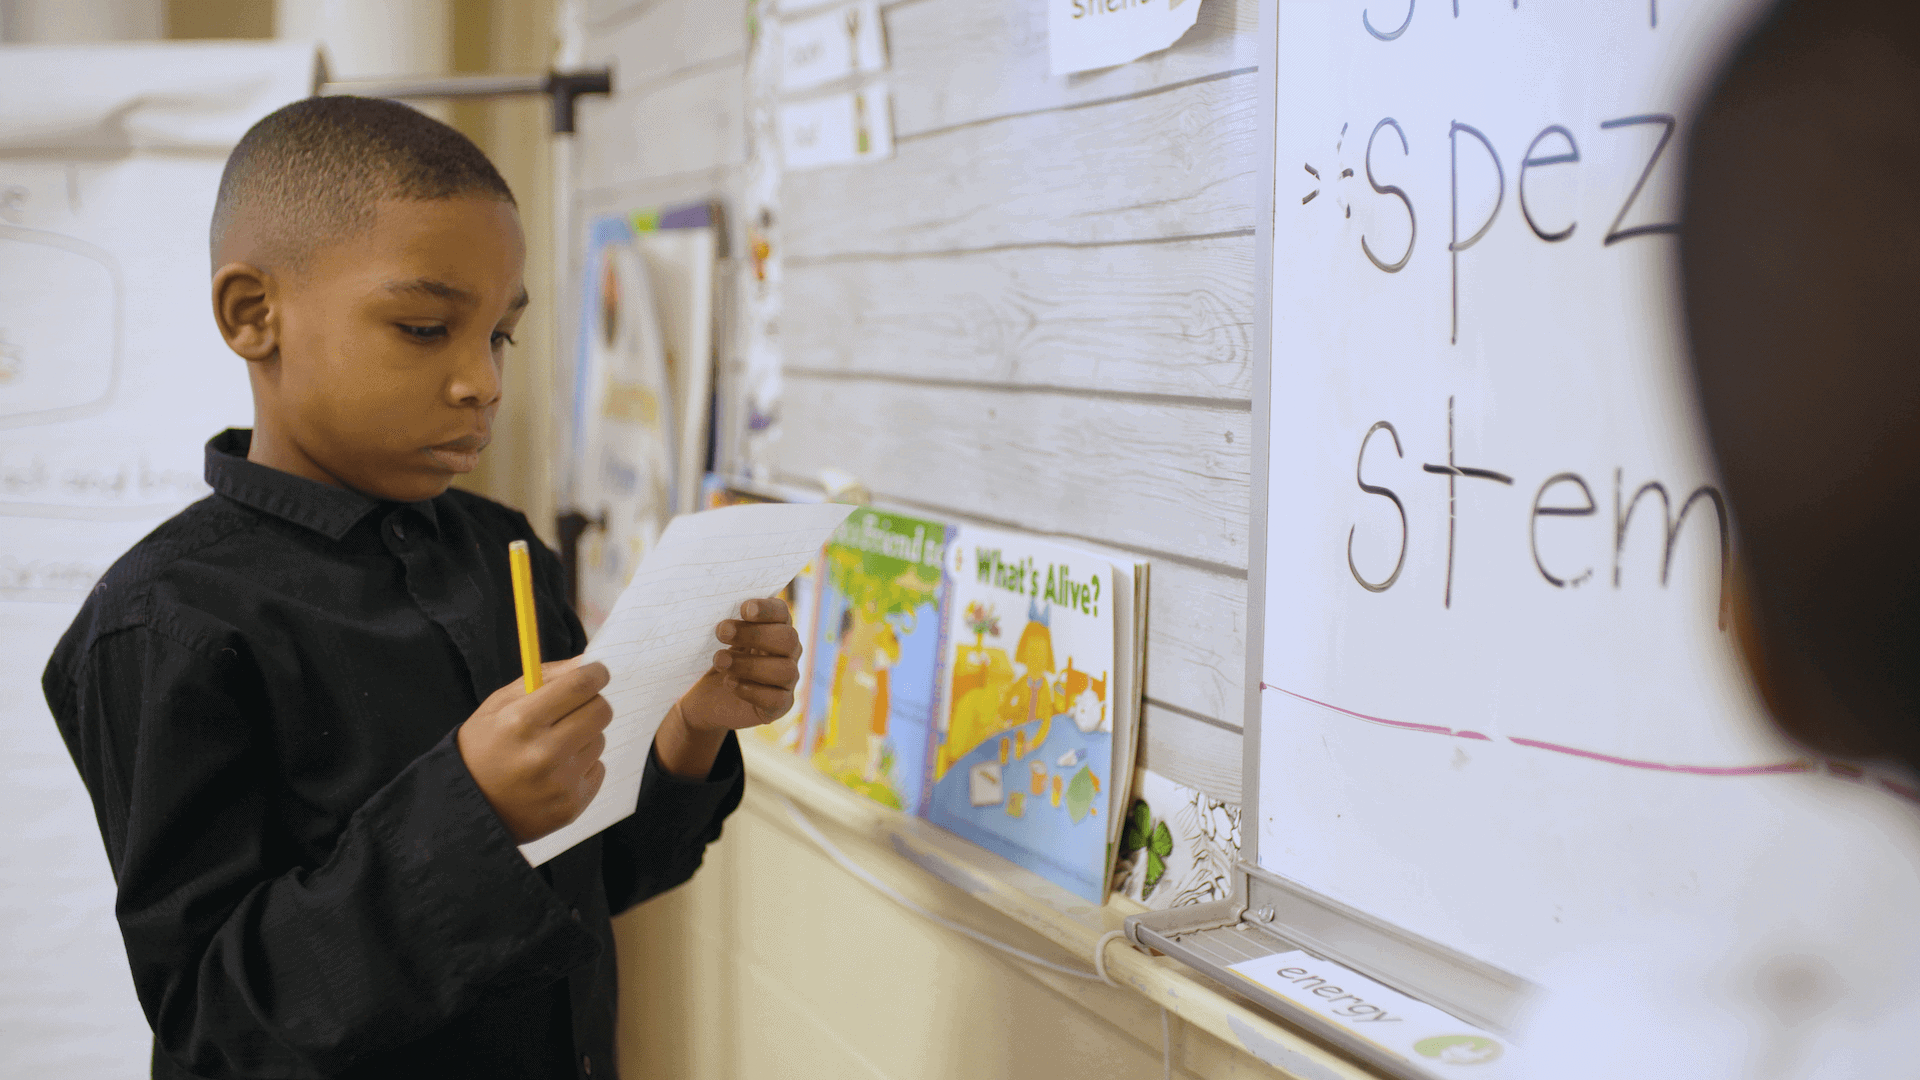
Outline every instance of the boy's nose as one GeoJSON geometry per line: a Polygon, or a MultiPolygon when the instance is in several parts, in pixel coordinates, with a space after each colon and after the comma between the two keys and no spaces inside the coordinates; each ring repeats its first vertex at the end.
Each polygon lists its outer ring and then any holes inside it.
{"type": "Polygon", "coordinates": [[[488,347],[462,351],[463,362],[454,374],[448,388],[452,403],[461,408],[485,408],[497,403],[501,395],[502,386],[501,371],[489,343],[488,347]]]}

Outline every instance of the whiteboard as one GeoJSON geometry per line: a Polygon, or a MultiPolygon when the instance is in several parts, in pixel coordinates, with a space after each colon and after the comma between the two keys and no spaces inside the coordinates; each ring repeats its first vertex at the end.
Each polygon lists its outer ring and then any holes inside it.
{"type": "MultiPolygon", "coordinates": [[[[1757,11],[1751,0],[1610,0],[1586,3],[1280,0],[1273,81],[1272,368],[1266,389],[1264,546],[1257,545],[1257,727],[1249,780],[1257,795],[1256,875],[1270,875],[1506,972],[1542,980],[1566,954],[1656,920],[1707,921],[1739,891],[1811,784],[1877,788],[1875,775],[1836,776],[1771,734],[1745,681],[1722,617],[1729,553],[1726,517],[1688,396],[1673,258],[1686,115],[1704,77],[1757,11]]],[[[1847,823],[1795,833],[1807,844],[1848,844],[1847,823]]]]}

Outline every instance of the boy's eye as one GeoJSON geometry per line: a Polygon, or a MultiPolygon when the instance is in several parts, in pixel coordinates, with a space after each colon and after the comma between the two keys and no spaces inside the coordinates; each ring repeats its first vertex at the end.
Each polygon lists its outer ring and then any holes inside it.
{"type": "Polygon", "coordinates": [[[419,340],[429,340],[444,337],[447,333],[447,328],[442,325],[423,325],[397,324],[401,331],[419,340]]]}
{"type": "Polygon", "coordinates": [[[492,336],[492,342],[495,347],[503,345],[513,345],[517,344],[509,333],[502,331],[495,331],[492,336]]]}

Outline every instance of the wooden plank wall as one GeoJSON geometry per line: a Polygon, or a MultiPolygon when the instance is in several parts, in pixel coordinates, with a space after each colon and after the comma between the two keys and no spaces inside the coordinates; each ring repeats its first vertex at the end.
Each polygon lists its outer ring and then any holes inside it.
{"type": "MultiPolygon", "coordinates": [[[[897,151],[891,161],[787,174],[780,193],[785,395],[775,480],[808,487],[829,466],[862,477],[880,501],[957,519],[1093,539],[1152,559],[1144,757],[1150,768],[1228,800],[1238,802],[1250,463],[1258,0],[1204,0],[1198,24],[1172,48],[1136,63],[1063,80],[1047,76],[1044,9],[1033,0],[900,0],[883,8],[897,151]]],[[[575,154],[576,217],[716,196],[738,209],[747,161],[746,18],[735,3],[686,0],[596,0],[587,4],[587,61],[616,67],[614,99],[584,104],[575,154]]]]}
{"type": "Polygon", "coordinates": [[[1204,0],[1198,25],[1171,49],[1131,65],[1062,80],[1047,76],[1044,6],[1031,0],[901,0],[884,8],[897,147],[892,161],[787,174],[782,187],[785,384],[779,463],[783,481],[805,485],[824,467],[862,477],[878,500],[956,519],[1082,537],[1151,558],[1145,763],[1173,778],[1238,802],[1251,436],[1257,70],[1256,0],[1204,0]]]}
{"type": "MultiPolygon", "coordinates": [[[[1256,146],[1256,0],[1201,0],[1200,23],[1171,49],[1133,64],[1066,79],[1049,78],[1040,0],[899,0],[883,6],[897,150],[893,160],[786,175],[776,199],[784,394],[768,480],[807,487],[829,466],[861,476],[883,503],[959,520],[1077,536],[1139,553],[1153,561],[1144,761],[1174,779],[1238,802],[1249,498],[1256,146]]],[[[956,1079],[993,1074],[1136,1080],[1162,1076],[1162,1051],[1188,1080],[1273,1075],[1253,1057],[1174,1020],[1163,1045],[1157,1008],[1137,995],[1086,987],[1013,963],[893,907],[816,852],[766,797],[752,796],[692,884],[620,919],[622,1069],[630,1077],[778,1076],[956,1079]]],[[[717,197],[731,210],[731,250],[746,250],[740,220],[754,172],[748,39],[742,0],[585,0],[586,61],[615,67],[614,98],[584,103],[573,158],[573,251],[590,216],[717,197]]],[[[1026,946],[1027,932],[876,846],[851,853],[938,913],[1026,946]]]]}

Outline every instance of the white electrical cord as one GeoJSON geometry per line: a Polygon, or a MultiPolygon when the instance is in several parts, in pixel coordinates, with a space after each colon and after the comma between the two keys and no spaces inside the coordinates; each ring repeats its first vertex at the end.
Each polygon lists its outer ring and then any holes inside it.
{"type": "Polygon", "coordinates": [[[1114,981],[1108,974],[1105,967],[1105,961],[1106,947],[1108,942],[1125,937],[1125,930],[1113,930],[1102,935],[1097,941],[1094,954],[1094,967],[1096,976],[1102,981],[1111,986],[1119,988],[1120,984],[1114,981]]]}
{"type": "Polygon", "coordinates": [[[1170,1033],[1170,1020],[1168,1010],[1162,1005],[1161,1010],[1163,1042],[1163,1074],[1164,1080],[1173,1080],[1172,1051],[1170,1033]]]}
{"type": "Polygon", "coordinates": [[[1087,972],[1053,962],[1009,945],[962,924],[947,919],[919,905],[856,864],[824,835],[784,796],[781,800],[795,824],[831,859],[845,870],[902,906],[939,925],[1031,964],[1069,976],[1090,981],[1103,981],[1104,964],[1101,973],[1087,972]]]}

